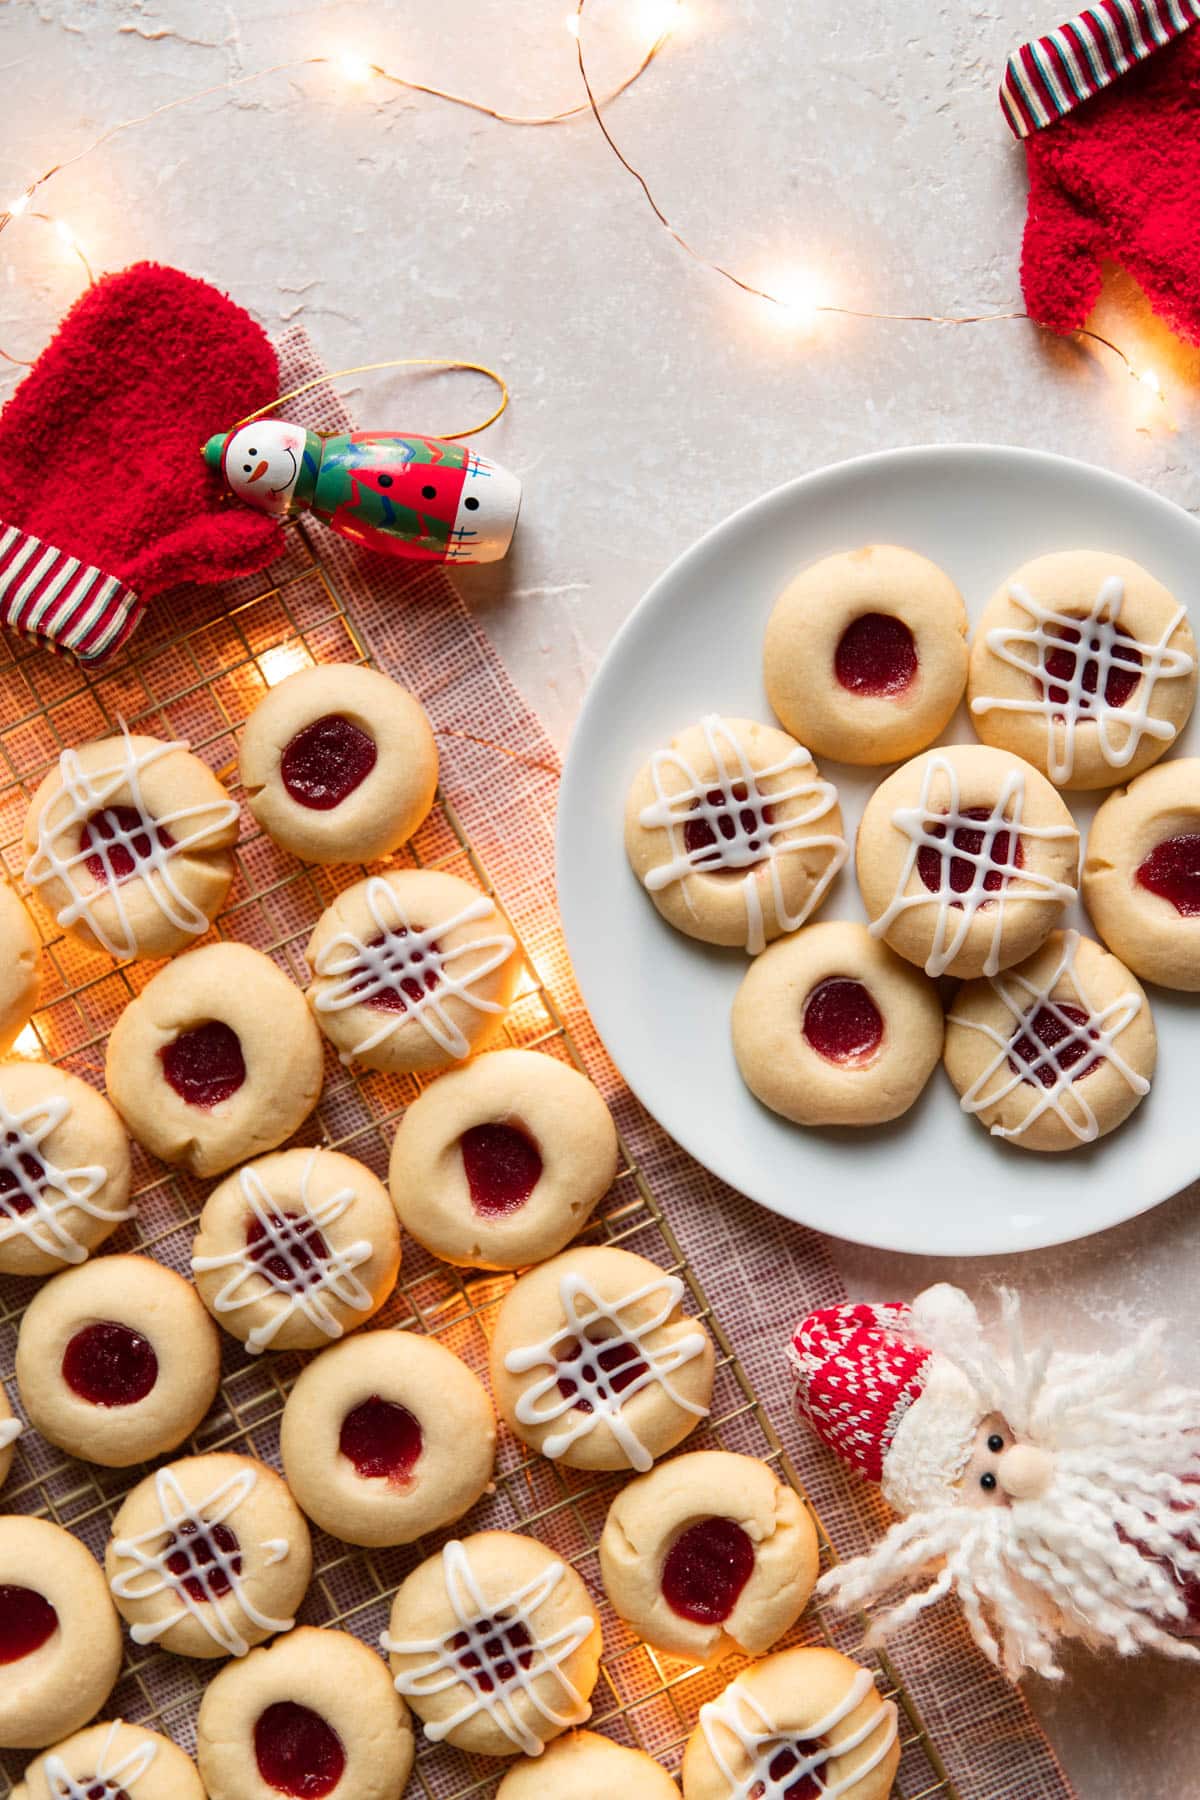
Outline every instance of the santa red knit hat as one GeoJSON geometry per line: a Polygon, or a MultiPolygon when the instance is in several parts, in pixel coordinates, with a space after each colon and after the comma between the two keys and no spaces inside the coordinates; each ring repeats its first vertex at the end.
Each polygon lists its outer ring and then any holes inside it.
{"type": "Polygon", "coordinates": [[[1100,294],[1102,258],[1119,262],[1145,291],[1155,311],[1182,337],[1200,342],[1200,33],[1189,30],[1200,18],[1200,0],[1099,0],[1048,35],[1023,45],[1008,62],[999,97],[1013,132],[1025,141],[1030,188],[1020,274],[1026,305],[1035,322],[1062,333],[1080,327],[1100,294]]]}
{"type": "Polygon", "coordinates": [[[954,1501],[984,1409],[963,1371],[921,1341],[925,1329],[935,1334],[939,1321],[960,1310],[961,1294],[941,1285],[919,1296],[915,1305],[850,1303],[813,1312],[796,1327],[787,1353],[796,1379],[796,1411],[828,1446],[867,1479],[880,1482],[886,1500],[901,1514],[954,1501]]]}

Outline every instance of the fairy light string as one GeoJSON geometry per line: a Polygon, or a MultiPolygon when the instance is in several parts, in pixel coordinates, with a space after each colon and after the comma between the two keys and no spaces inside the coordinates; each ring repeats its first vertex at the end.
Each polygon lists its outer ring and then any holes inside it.
{"type": "MultiPolygon", "coordinates": [[[[645,172],[625,153],[603,113],[642,77],[670,41],[682,17],[682,0],[662,0],[651,40],[632,69],[611,89],[598,95],[587,66],[583,29],[588,0],[577,0],[566,22],[575,43],[578,71],[585,97],[577,103],[548,113],[513,113],[478,98],[426,82],[355,53],[319,54],[282,61],[173,98],[147,111],[111,125],[71,155],[61,157],[33,179],[0,212],[0,234],[22,215],[38,218],[54,226],[66,250],[78,257],[91,285],[95,280],[88,258],[69,224],[31,208],[31,200],[55,175],[86,158],[119,135],[214,95],[225,95],[269,77],[311,67],[332,67],[354,86],[377,80],[481,115],[503,125],[534,128],[556,126],[589,114],[618,164],[637,185],[657,224],[697,267],[805,324],[827,315],[876,322],[950,327],[1013,322],[1036,323],[1025,310],[1015,309],[952,314],[882,310],[838,304],[811,293],[799,297],[775,291],[698,248],[662,208],[645,172]]],[[[1080,328],[1070,335],[1077,341],[1094,344],[1117,359],[1127,374],[1165,407],[1165,396],[1155,371],[1138,368],[1127,352],[1111,339],[1089,328],[1080,328]]],[[[474,369],[495,381],[502,392],[499,406],[474,432],[495,421],[509,399],[502,378],[485,365],[447,362],[439,366],[474,369]]],[[[398,359],[342,371],[346,375],[381,367],[432,365],[441,359],[398,359]]],[[[27,360],[0,348],[0,358],[15,365],[31,366],[27,360]]]]}

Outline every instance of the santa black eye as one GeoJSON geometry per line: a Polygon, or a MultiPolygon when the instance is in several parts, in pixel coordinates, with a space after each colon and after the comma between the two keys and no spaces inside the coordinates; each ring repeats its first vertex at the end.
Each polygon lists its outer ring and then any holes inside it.
{"type": "Polygon", "coordinates": [[[1003,1437],[1000,1434],[994,1433],[989,1436],[987,1443],[988,1450],[994,1454],[998,1454],[1003,1451],[1005,1445],[1003,1437]]]}
{"type": "Polygon", "coordinates": [[[478,509],[480,503],[477,497],[468,497],[464,502],[465,508],[473,511],[478,509]]]}
{"type": "Polygon", "coordinates": [[[980,1476],[980,1486],[984,1491],[991,1492],[996,1488],[997,1482],[995,1474],[989,1471],[980,1476]]]}
{"type": "Polygon", "coordinates": [[[436,497],[436,488],[431,485],[426,485],[421,489],[422,497],[428,499],[432,499],[436,497]]]}

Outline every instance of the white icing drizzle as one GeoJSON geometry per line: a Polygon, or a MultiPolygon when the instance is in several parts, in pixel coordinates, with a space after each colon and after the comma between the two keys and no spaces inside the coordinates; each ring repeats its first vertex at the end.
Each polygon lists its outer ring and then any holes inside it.
{"type": "Polygon", "coordinates": [[[343,1217],[358,1198],[355,1190],[347,1185],[315,1205],[309,1198],[309,1182],[321,1151],[313,1150],[305,1165],[300,1185],[299,1212],[295,1218],[285,1218],[288,1202],[276,1203],[257,1172],[249,1165],[241,1169],[239,1181],[247,1207],[262,1228],[263,1236],[253,1245],[246,1243],[223,1255],[192,1257],[193,1273],[230,1269],[232,1273],[212,1302],[217,1313],[231,1313],[263,1302],[272,1292],[281,1302],[263,1324],[253,1327],[244,1341],[251,1355],[263,1352],[297,1310],[330,1339],[341,1338],[344,1328],[330,1306],[330,1300],[355,1311],[368,1312],[373,1298],[353,1272],[372,1257],[374,1245],[366,1238],[321,1254],[311,1240],[343,1217]],[[285,1262],[286,1274],[282,1276],[266,1265],[277,1258],[285,1262]],[[304,1267],[299,1252],[309,1260],[304,1267]]]}
{"type": "MultiPolygon", "coordinates": [[[[134,1566],[113,1576],[110,1586],[118,1598],[140,1601],[168,1592],[178,1602],[177,1609],[158,1621],[131,1625],[130,1636],[138,1645],[152,1644],[187,1616],[194,1618],[227,1655],[241,1657],[250,1649],[229,1609],[234,1605],[260,1629],[271,1634],[289,1630],[295,1621],[271,1618],[253,1605],[236,1564],[244,1551],[227,1552],[214,1540],[212,1529],[230,1519],[258,1484],[255,1469],[240,1469],[196,1504],[189,1501],[171,1468],[158,1470],[154,1481],[162,1522],[133,1538],[115,1540],[113,1547],[116,1558],[134,1566]],[[187,1567],[177,1575],[167,1567],[167,1560],[181,1551],[187,1555],[187,1567]],[[230,1586],[225,1594],[212,1593],[212,1583],[219,1571],[230,1586]],[[209,1561],[199,1562],[191,1551],[202,1540],[211,1554],[209,1561]],[[197,1602],[184,1585],[189,1579],[199,1584],[205,1599],[197,1602]],[[183,1527],[193,1527],[192,1535],[179,1535],[183,1527]]],[[[286,1559],[291,1549],[286,1539],[266,1540],[261,1546],[268,1567],[286,1559]]]]}
{"type": "Polygon", "coordinates": [[[415,1669],[395,1675],[395,1685],[400,1694],[424,1699],[461,1685],[468,1695],[456,1712],[444,1719],[424,1723],[424,1736],[436,1743],[483,1711],[513,1745],[529,1756],[540,1756],[545,1744],[514,1703],[518,1694],[555,1732],[587,1721],[592,1709],[564,1671],[563,1666],[591,1635],[595,1624],[591,1614],[579,1614],[545,1637],[538,1634],[536,1615],[565,1577],[564,1563],[553,1561],[535,1578],[494,1603],[486,1599],[470,1563],[466,1545],[453,1539],[443,1547],[443,1579],[457,1625],[440,1637],[394,1641],[385,1630],[380,1644],[388,1654],[429,1658],[415,1669]],[[523,1627],[528,1641],[510,1642],[508,1632],[515,1625],[523,1627]],[[540,1689],[551,1684],[555,1684],[555,1706],[540,1689]],[[463,1666],[469,1656],[479,1659],[474,1667],[463,1666]],[[487,1677],[491,1687],[483,1688],[479,1676],[487,1677]]]}
{"type": "Polygon", "coordinates": [[[559,1290],[565,1323],[543,1342],[511,1350],[505,1357],[505,1368],[515,1375],[542,1368],[547,1373],[529,1384],[516,1402],[516,1417],[525,1425],[541,1426],[573,1414],[567,1425],[543,1439],[541,1453],[555,1460],[602,1422],[606,1424],[634,1470],[649,1471],[654,1459],[626,1419],[625,1403],[653,1383],[677,1406],[699,1418],[709,1411],[678,1393],[668,1377],[703,1352],[707,1341],[702,1331],[688,1332],[656,1350],[645,1341],[667,1323],[685,1293],[682,1281],[666,1274],[610,1304],[582,1277],[569,1272],[560,1277],[559,1290]],[[622,1315],[659,1292],[663,1299],[639,1325],[627,1321],[622,1315]],[[599,1363],[597,1354],[621,1345],[632,1352],[626,1361],[606,1371],[599,1363]],[[612,1384],[636,1359],[643,1367],[617,1390],[612,1384]],[[575,1383],[576,1393],[566,1398],[558,1387],[560,1380],[575,1383]],[[593,1410],[585,1413],[577,1408],[577,1396],[588,1399],[593,1410]],[[579,1348],[568,1355],[558,1348],[573,1339],[579,1348]]]}
{"type": "Polygon", "coordinates": [[[825,1738],[874,1691],[874,1676],[860,1668],[842,1700],[832,1711],[805,1730],[783,1730],[777,1727],[739,1679],[735,1679],[716,1700],[702,1706],[699,1717],[707,1746],[728,1787],[728,1800],[780,1800],[807,1775],[814,1781],[824,1800],[834,1800],[853,1791],[885,1759],[897,1737],[898,1720],[895,1702],[881,1700],[867,1720],[832,1745],[821,1744],[816,1752],[805,1756],[799,1746],[825,1738]],[[885,1727],[875,1748],[853,1771],[828,1783],[823,1772],[831,1760],[848,1754],[868,1740],[881,1726],[885,1727]],[[718,1734],[719,1727],[733,1736],[750,1765],[744,1775],[735,1774],[718,1734]],[[781,1775],[771,1775],[772,1764],[788,1749],[795,1759],[781,1775]]]}
{"type": "Polygon", "coordinates": [[[70,1116],[70,1101],[62,1095],[47,1097],[20,1113],[12,1112],[0,1097],[0,1175],[16,1181],[15,1189],[30,1205],[19,1212],[9,1204],[10,1195],[0,1191],[0,1244],[22,1236],[41,1252],[69,1264],[82,1263],[89,1253],[70,1233],[65,1218],[73,1208],[111,1225],[134,1217],[137,1209],[111,1210],[94,1202],[108,1181],[108,1170],[101,1165],[87,1165],[65,1171],[49,1160],[41,1147],[45,1139],[70,1116]],[[44,1173],[39,1180],[24,1167],[26,1157],[40,1162],[44,1173]]]}
{"type": "Polygon", "coordinates": [[[482,998],[473,991],[474,985],[502,965],[515,949],[515,940],[506,933],[478,937],[446,951],[436,941],[463,925],[492,916],[496,910],[492,901],[482,894],[452,916],[419,930],[413,928],[389,882],[374,876],[367,882],[366,902],[381,943],[367,944],[348,928],[335,936],[318,952],[315,975],[331,979],[331,986],[315,989],[312,1002],[318,1012],[334,1012],[365,1005],[381,993],[398,990],[404,994],[406,1010],[380,1013],[382,1022],[340,1060],[345,1064],[373,1049],[412,1019],[418,1022],[444,1053],[460,1060],[470,1055],[470,1044],[448,1010],[447,1002],[453,998],[480,1012],[496,1014],[505,1010],[499,1003],[482,998]],[[451,966],[456,959],[482,951],[487,953],[466,975],[456,976],[451,966]],[[415,997],[402,986],[408,980],[420,991],[415,997]],[[436,978],[432,989],[425,985],[431,971],[436,978]]]}
{"type": "Polygon", "coordinates": [[[93,1800],[97,1787],[101,1788],[100,1800],[107,1800],[108,1795],[130,1790],[151,1767],[157,1757],[158,1745],[152,1738],[145,1738],[118,1760],[113,1760],[121,1724],[119,1720],[111,1724],[92,1773],[73,1777],[62,1758],[54,1753],[46,1754],[43,1771],[52,1800],[93,1800]]]}
{"type": "Polygon", "coordinates": [[[1151,715],[1154,688],[1159,680],[1189,675],[1196,666],[1190,653],[1165,648],[1187,612],[1180,605],[1156,642],[1146,643],[1123,635],[1116,629],[1125,592],[1123,578],[1112,576],[1104,580],[1088,613],[1075,616],[1041,605],[1023,585],[1010,585],[1009,596],[1032,621],[1029,629],[1003,625],[987,632],[987,649],[1001,661],[1029,676],[1035,692],[1026,698],[976,697],[970,704],[975,715],[995,710],[1040,716],[1046,724],[1048,774],[1053,781],[1064,784],[1073,776],[1079,725],[1094,722],[1102,756],[1113,769],[1128,766],[1145,736],[1169,742],[1178,734],[1176,725],[1151,715]],[[1108,676],[1113,670],[1139,677],[1139,686],[1125,706],[1111,707],[1105,698],[1108,676]],[[1047,673],[1047,658],[1057,650],[1074,653],[1074,673],[1067,679],[1047,673]],[[1096,671],[1095,691],[1089,694],[1082,684],[1089,666],[1096,671]],[[1141,667],[1116,655],[1119,649],[1140,654],[1141,667]],[[1079,641],[1071,645],[1062,634],[1069,629],[1079,632],[1079,641]],[[1113,740],[1114,725],[1125,734],[1119,743],[1113,740]],[[1066,699],[1051,699],[1051,690],[1066,695],[1066,699]],[[1032,660],[1022,649],[1032,649],[1032,660]]]}
{"type": "Polygon", "coordinates": [[[146,770],[169,755],[190,749],[185,740],[156,743],[144,752],[135,752],[130,734],[122,722],[122,752],[118,760],[99,769],[86,771],[76,750],[64,750],[59,761],[61,785],[46,804],[38,820],[38,845],[25,870],[25,881],[36,889],[57,878],[70,896],[55,917],[65,929],[83,920],[102,947],[114,958],[125,960],[138,956],[138,942],[121,892],[126,883],[140,881],[172,927],[197,937],[209,929],[210,919],[183,893],[170,864],[203,837],[224,830],[238,818],[237,804],[225,798],[154,815],[144,800],[141,781],[146,770]],[[110,818],[113,836],[82,846],[84,826],[92,815],[127,804],[139,814],[139,824],[128,832],[110,818]],[[111,899],[116,914],[117,935],[109,933],[96,913],[96,901],[104,896],[111,899]],[[110,858],[117,846],[126,849],[135,867],[122,879],[115,878],[110,858]],[[83,865],[98,856],[105,878],[99,885],[83,865]],[[173,843],[161,843],[161,830],[169,830],[173,843]],[[66,855],[59,849],[64,840],[74,847],[66,855]]]}
{"type": "Polygon", "coordinates": [[[757,955],[766,944],[758,871],[765,866],[769,874],[775,918],[783,932],[795,931],[814,911],[849,854],[846,841],[836,833],[804,835],[804,828],[829,814],[837,804],[837,788],[823,779],[799,779],[768,792],[761,784],[812,762],[809,751],[798,744],[780,761],[756,771],[738,738],[718,715],[710,714],[699,721],[716,774],[703,779],[677,749],[655,751],[649,765],[657,799],[639,813],[643,828],[667,830],[671,859],[649,870],[643,882],[652,893],[694,875],[720,869],[747,869],[742,886],[747,922],[746,950],[757,955]],[[827,847],[830,859],[798,913],[790,916],[785,905],[779,863],[783,855],[827,847]],[[692,850],[685,848],[684,831],[689,822],[708,824],[715,842],[692,850]],[[811,802],[797,817],[767,819],[767,811],[795,801],[811,802]],[[663,781],[666,770],[678,771],[685,784],[669,792],[663,781]],[[733,836],[723,835],[721,825],[733,826],[733,836]],[[753,818],[750,827],[742,819],[746,812],[753,818]],[[707,797],[719,793],[716,803],[707,797]]]}
{"type": "Polygon", "coordinates": [[[986,818],[971,819],[962,812],[958,773],[949,759],[934,755],[925,765],[918,805],[894,810],[890,823],[910,841],[894,894],[883,914],[868,926],[873,936],[883,936],[898,916],[911,909],[932,906],[938,909],[932,945],[924,970],[933,978],[943,975],[958,955],[982,907],[994,907],[991,941],[983,972],[993,976],[999,968],[1007,903],[1033,898],[1065,905],[1075,898],[1075,888],[1035,870],[1019,867],[1014,860],[1019,841],[1068,839],[1077,835],[1072,825],[1035,826],[1024,822],[1025,778],[1020,768],[1009,772],[986,818]],[[939,882],[935,890],[926,888],[916,865],[923,848],[937,853],[939,882]],[[971,864],[971,885],[960,893],[950,886],[954,861],[971,864]],[[979,852],[955,847],[954,838],[959,830],[980,834],[979,852]],[[1004,861],[991,861],[992,844],[1002,835],[1008,835],[1008,853],[1004,861]],[[945,782],[945,809],[934,805],[934,786],[939,777],[945,782]],[[1001,880],[997,889],[984,886],[988,876],[1001,880]]]}
{"type": "Polygon", "coordinates": [[[1108,1062],[1140,1097],[1149,1092],[1150,1082],[1134,1070],[1115,1049],[1115,1040],[1142,1008],[1143,996],[1129,990],[1098,1012],[1087,997],[1075,964],[1081,934],[1073,930],[1065,933],[1062,953],[1051,975],[1039,987],[1015,970],[991,979],[991,986],[1013,1017],[1007,1036],[986,1023],[951,1012],[951,1022],[982,1033],[996,1046],[996,1055],[960,1099],[961,1110],[972,1115],[1000,1102],[1028,1079],[1039,1089],[1038,1099],[1025,1118],[1011,1130],[993,1123],[990,1133],[1003,1137],[1018,1137],[1047,1111],[1052,1111],[1079,1142],[1090,1143],[1098,1136],[1098,1123],[1084,1091],[1071,1077],[1099,1059],[1108,1062]],[[1043,1045],[1033,1029],[1034,1020],[1043,1008],[1061,1024],[1065,1035],[1056,1046],[1043,1045]],[[1063,1009],[1064,1002],[1050,998],[1060,983],[1068,986],[1086,1017],[1084,1024],[1074,1020],[1063,1009]],[[1032,1061],[1023,1060],[1013,1046],[1025,1036],[1038,1052],[1032,1061]],[[1086,1049],[1067,1067],[1062,1062],[1063,1053],[1082,1043],[1086,1049]],[[991,1080],[1003,1071],[1006,1078],[990,1093],[985,1092],[991,1080]],[[1053,1084],[1044,1087],[1039,1076],[1043,1068],[1053,1073],[1053,1084]]]}

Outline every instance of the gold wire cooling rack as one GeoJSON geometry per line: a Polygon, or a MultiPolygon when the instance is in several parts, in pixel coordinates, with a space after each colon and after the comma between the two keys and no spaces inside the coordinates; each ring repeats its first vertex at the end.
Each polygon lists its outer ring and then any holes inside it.
{"type": "MultiPolygon", "coordinates": [[[[236,787],[236,733],[266,688],[306,664],[375,659],[304,528],[297,527],[280,578],[218,619],[186,625],[110,672],[87,673],[22,646],[0,647],[0,851],[11,874],[20,875],[23,815],[35,785],[66,746],[128,726],[151,735],[185,739],[236,787]]],[[[700,1706],[736,1672],[736,1662],[707,1672],[659,1655],[639,1642],[606,1605],[598,1576],[597,1545],[606,1510],[622,1478],[572,1472],[531,1453],[501,1430],[495,1485],[460,1528],[530,1531],[578,1568],[600,1606],[606,1646],[590,1724],[676,1769],[700,1706]]],[[[811,1502],[642,1172],[624,1144],[620,1174],[582,1239],[630,1247],[683,1278],[719,1349],[712,1415],[685,1448],[723,1448],[762,1457],[811,1502]]],[[[43,1003],[15,1052],[53,1060],[101,1086],[105,1039],[124,1005],[150,976],[139,964],[120,969],[68,936],[34,903],[45,946],[43,1003]]],[[[213,935],[249,941],[303,981],[303,946],[320,910],[362,871],[304,867],[275,848],[246,815],[237,854],[237,882],[213,935]]],[[[400,1283],[374,1325],[434,1333],[486,1379],[489,1320],[513,1278],[450,1269],[407,1240],[400,1283]]],[[[108,1471],[77,1462],[26,1432],[0,1503],[7,1510],[41,1514],[68,1528],[102,1555],[112,1515],[144,1470],[108,1471]]],[[[314,1531],[314,1574],[301,1622],[340,1627],[375,1645],[399,1580],[447,1536],[387,1552],[360,1551],[314,1531]]],[[[225,1339],[222,1386],[210,1416],[177,1455],[222,1449],[240,1450],[278,1466],[278,1420],[302,1358],[279,1353],[253,1358],[225,1339]]],[[[330,1055],[323,1100],[299,1137],[347,1151],[384,1176],[394,1127],[421,1085],[416,1079],[347,1072],[330,1055]]],[[[192,1750],[196,1709],[211,1666],[127,1644],[128,1660],[105,1713],[152,1725],[192,1750]]],[[[204,1189],[134,1147],[138,1218],[118,1233],[115,1248],[141,1250],[185,1273],[204,1189]]],[[[886,1658],[878,1655],[879,1690],[899,1703],[903,1753],[895,1800],[951,1800],[956,1793],[940,1757],[886,1658]]],[[[425,1800],[464,1800],[493,1793],[505,1766],[421,1741],[408,1795],[425,1800]]],[[[526,953],[524,980],[505,1027],[506,1041],[583,1065],[562,1014],[526,953]]],[[[402,861],[464,874],[503,903],[444,791],[402,861]]],[[[17,1329],[33,1284],[0,1281],[0,1374],[11,1394],[17,1329]]],[[[833,1619],[813,1602],[788,1642],[833,1644],[856,1653],[862,1622],[833,1619]]],[[[0,1752],[0,1796],[9,1794],[31,1753],[0,1752]]],[[[825,1567],[835,1550],[814,1512],[825,1567]]]]}

